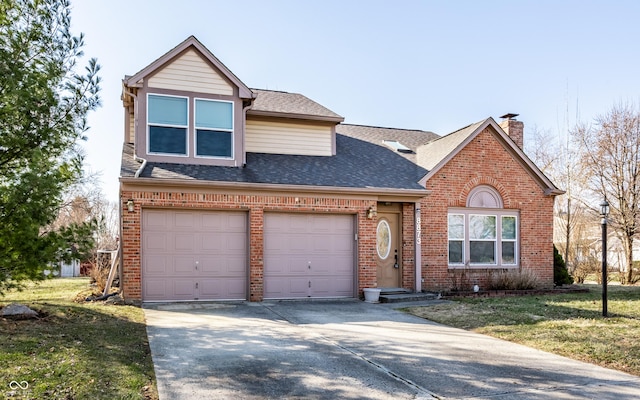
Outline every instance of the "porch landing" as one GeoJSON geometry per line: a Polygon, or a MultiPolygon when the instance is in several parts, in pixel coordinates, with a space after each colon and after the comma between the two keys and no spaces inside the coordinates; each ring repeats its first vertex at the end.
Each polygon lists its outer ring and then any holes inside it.
{"type": "Polygon", "coordinates": [[[380,287],[381,291],[379,299],[380,303],[392,303],[405,302],[416,301],[435,300],[439,298],[439,294],[431,292],[422,292],[416,293],[404,288],[384,288],[380,287]]]}

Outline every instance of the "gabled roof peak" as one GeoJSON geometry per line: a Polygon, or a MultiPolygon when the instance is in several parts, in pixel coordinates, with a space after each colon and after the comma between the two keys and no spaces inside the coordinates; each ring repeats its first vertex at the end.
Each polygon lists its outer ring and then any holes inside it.
{"type": "Polygon", "coordinates": [[[242,98],[255,98],[255,96],[247,86],[236,76],[208,49],[194,36],[190,35],[189,37],[169,51],[138,72],[132,76],[126,76],[123,81],[126,86],[133,87],[140,87],[140,81],[144,79],[149,75],[165,65],[175,57],[179,55],[189,48],[192,47],[224,75],[235,85],[239,88],[239,96],[242,98]]]}
{"type": "Polygon", "coordinates": [[[418,148],[418,163],[430,172],[420,182],[424,184],[441,168],[486,128],[491,127],[491,130],[503,145],[507,149],[518,159],[521,164],[539,184],[548,195],[558,195],[565,192],[558,189],[515,143],[496,122],[492,117],[486,119],[464,127],[418,148]]]}

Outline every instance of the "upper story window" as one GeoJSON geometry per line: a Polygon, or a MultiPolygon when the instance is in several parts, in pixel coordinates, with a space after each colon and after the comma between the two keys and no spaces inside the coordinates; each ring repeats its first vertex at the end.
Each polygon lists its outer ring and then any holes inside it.
{"type": "Polygon", "coordinates": [[[195,157],[216,158],[233,158],[233,143],[234,117],[233,102],[203,99],[193,99],[194,112],[192,121],[189,113],[190,99],[186,97],[148,94],[148,153],[153,154],[176,156],[189,156],[191,143],[195,157]]]}
{"type": "Polygon", "coordinates": [[[232,158],[233,111],[233,103],[225,101],[216,101],[200,99],[195,99],[195,130],[196,134],[195,141],[196,156],[203,157],[221,157],[232,158]]]}
{"type": "Polygon", "coordinates": [[[502,209],[502,200],[499,194],[492,188],[481,186],[470,192],[467,202],[467,208],[450,209],[448,217],[448,229],[449,265],[453,267],[468,265],[472,267],[515,267],[518,263],[519,242],[518,237],[518,212],[514,210],[508,210],[502,209]]]}
{"type": "Polygon", "coordinates": [[[184,156],[188,155],[188,98],[171,96],[148,95],[148,153],[184,156]]]}

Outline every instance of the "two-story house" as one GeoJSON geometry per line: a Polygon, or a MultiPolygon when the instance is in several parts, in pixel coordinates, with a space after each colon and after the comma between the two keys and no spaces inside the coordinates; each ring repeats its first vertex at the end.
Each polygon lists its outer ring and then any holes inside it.
{"type": "Polygon", "coordinates": [[[122,97],[125,113],[125,124],[120,183],[123,293],[127,299],[144,301],[231,300],[360,297],[365,287],[399,287],[416,291],[448,289],[452,273],[462,267],[474,274],[475,283],[482,284],[489,270],[534,269],[545,286],[553,286],[553,198],[560,192],[522,152],[522,122],[507,118],[500,127],[491,117],[443,137],[427,131],[395,129],[344,124],[341,116],[300,94],[250,89],[193,36],[189,38],[133,76],[124,78],[122,97]]]}

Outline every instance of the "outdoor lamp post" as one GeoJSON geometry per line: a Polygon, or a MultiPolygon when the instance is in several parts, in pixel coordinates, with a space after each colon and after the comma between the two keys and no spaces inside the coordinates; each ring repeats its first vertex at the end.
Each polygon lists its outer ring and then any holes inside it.
{"type": "Polygon", "coordinates": [[[601,209],[600,214],[602,217],[601,221],[602,229],[602,313],[603,317],[608,317],[607,306],[607,218],[609,211],[609,204],[605,198],[600,205],[601,209]]]}

